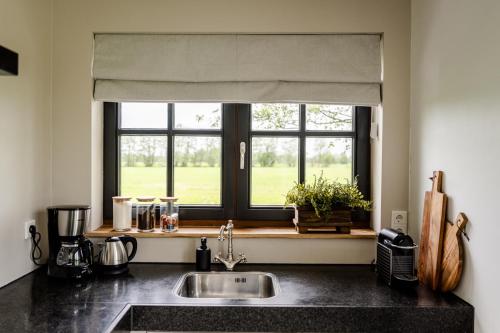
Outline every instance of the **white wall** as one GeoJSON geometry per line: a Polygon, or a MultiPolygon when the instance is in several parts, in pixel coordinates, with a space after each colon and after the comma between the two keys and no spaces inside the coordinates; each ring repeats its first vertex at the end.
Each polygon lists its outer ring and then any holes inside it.
{"type": "MultiPolygon", "coordinates": [[[[338,239],[334,241],[326,239],[317,239],[313,241],[306,239],[294,240],[261,238],[234,238],[234,254],[244,253],[250,263],[286,263],[293,264],[297,263],[320,264],[351,264],[355,263],[364,264],[370,263],[374,258],[373,241],[369,239],[359,240],[355,242],[349,239],[338,239]]],[[[138,238],[138,250],[133,262],[195,262],[195,249],[200,246],[200,240],[196,238],[138,238]]],[[[215,238],[208,238],[208,246],[211,250],[212,256],[219,252],[226,253],[227,249],[227,241],[222,243],[215,238]]],[[[104,241],[102,239],[91,239],[96,244],[104,241]]]]}
{"type": "Polygon", "coordinates": [[[50,156],[51,158],[50,141],[51,115],[50,109],[51,85],[51,1],[27,0],[18,0],[14,1],[0,0],[0,44],[19,53],[19,76],[0,76],[0,149],[2,153],[0,168],[0,287],[35,268],[30,259],[30,240],[24,240],[24,222],[35,218],[39,224],[45,220],[45,209],[50,203],[51,187],[50,156]]]}
{"type": "Polygon", "coordinates": [[[467,229],[471,240],[465,243],[465,264],[462,281],[456,293],[475,306],[475,327],[477,332],[500,332],[499,302],[500,294],[498,279],[500,272],[498,254],[498,236],[500,232],[500,223],[496,209],[499,205],[498,192],[500,185],[498,174],[500,170],[500,73],[498,63],[500,56],[500,2],[496,0],[419,0],[412,2],[412,81],[411,126],[411,176],[410,219],[415,225],[420,224],[424,191],[430,189],[431,184],[427,179],[434,170],[444,170],[444,190],[449,196],[448,219],[454,219],[459,212],[465,212],[470,221],[467,229]]]}
{"type": "MultiPolygon", "coordinates": [[[[374,210],[374,226],[388,225],[391,209],[407,209],[408,197],[409,95],[410,0],[383,0],[379,1],[363,0],[274,0],[239,1],[229,0],[199,1],[169,0],[112,0],[106,1],[94,0],[80,1],[54,0],[54,11],[53,126],[53,200],[55,204],[72,203],[91,203],[93,207],[92,222],[95,227],[101,223],[101,208],[102,151],[98,145],[102,138],[98,137],[102,123],[98,103],[92,103],[92,81],[91,76],[92,38],[94,32],[235,32],[275,33],[342,32],[375,32],[384,34],[384,96],[383,135],[377,143],[377,165],[374,176],[376,206],[374,210]]],[[[355,253],[367,241],[351,241],[345,250],[350,253],[355,253]]],[[[283,251],[303,244],[293,240],[283,242],[283,251]]],[[[359,261],[367,262],[365,258],[374,256],[373,248],[355,258],[359,261]]],[[[310,252],[309,261],[315,261],[325,254],[310,252]]],[[[156,243],[158,252],[168,243],[156,243]]],[[[191,245],[185,240],[182,246],[187,249],[191,245]]]]}

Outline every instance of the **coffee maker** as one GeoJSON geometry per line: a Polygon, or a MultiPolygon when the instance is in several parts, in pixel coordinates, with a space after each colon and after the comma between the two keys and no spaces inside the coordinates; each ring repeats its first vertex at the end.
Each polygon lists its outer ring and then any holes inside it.
{"type": "Polygon", "coordinates": [[[49,246],[48,275],[52,277],[74,279],[80,279],[91,275],[93,262],[93,249],[92,242],[84,237],[84,233],[88,224],[90,215],[90,206],[84,205],[67,205],[65,206],[58,206],[48,207],[48,232],[49,246]]]}

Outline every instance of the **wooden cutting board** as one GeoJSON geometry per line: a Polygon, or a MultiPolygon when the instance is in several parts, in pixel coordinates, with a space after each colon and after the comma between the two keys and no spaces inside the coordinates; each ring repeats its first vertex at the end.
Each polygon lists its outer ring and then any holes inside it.
{"type": "Polygon", "coordinates": [[[443,244],[447,198],[445,194],[441,192],[443,173],[440,171],[435,171],[432,178],[433,182],[432,191],[425,194],[424,210],[419,257],[419,278],[420,282],[434,290],[438,289],[441,277],[441,268],[443,244]]]}
{"type": "Polygon", "coordinates": [[[426,280],[427,268],[427,255],[428,251],[429,231],[430,218],[429,218],[432,196],[432,192],[427,191],[425,192],[424,203],[423,218],[422,222],[421,233],[419,248],[419,254],[418,269],[417,269],[419,281],[424,284],[426,280]]]}
{"type": "Polygon", "coordinates": [[[461,230],[464,230],[468,220],[464,213],[459,213],[454,224],[450,222],[446,223],[446,229],[443,242],[443,249],[441,269],[441,273],[440,290],[443,292],[448,292],[454,290],[458,284],[461,278],[464,257],[463,250],[463,243],[461,235],[461,230]]]}

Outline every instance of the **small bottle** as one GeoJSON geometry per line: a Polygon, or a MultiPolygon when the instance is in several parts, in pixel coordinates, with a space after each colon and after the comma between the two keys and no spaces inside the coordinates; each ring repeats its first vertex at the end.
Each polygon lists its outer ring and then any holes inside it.
{"type": "Polygon", "coordinates": [[[210,248],[207,247],[207,238],[205,237],[201,237],[201,245],[200,247],[196,249],[196,270],[199,271],[210,271],[211,265],[211,252],[210,248]]]}

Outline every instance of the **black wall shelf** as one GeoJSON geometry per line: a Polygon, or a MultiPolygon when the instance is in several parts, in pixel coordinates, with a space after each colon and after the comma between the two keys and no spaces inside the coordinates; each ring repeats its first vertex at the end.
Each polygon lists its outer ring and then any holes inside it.
{"type": "Polygon", "coordinates": [[[18,54],[2,46],[0,46],[0,76],[3,75],[18,75],[18,54]]]}

